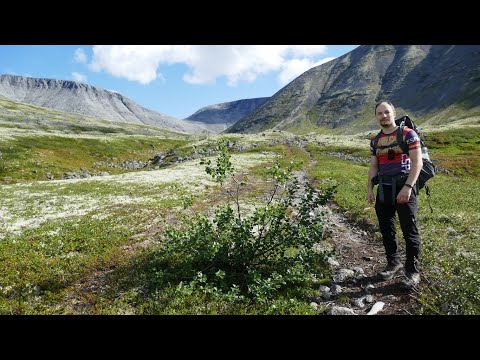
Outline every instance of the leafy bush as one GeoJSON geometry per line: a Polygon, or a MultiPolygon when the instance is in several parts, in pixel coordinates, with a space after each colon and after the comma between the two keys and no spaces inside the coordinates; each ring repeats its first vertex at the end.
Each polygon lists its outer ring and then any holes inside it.
{"type": "Polygon", "coordinates": [[[251,300],[263,303],[276,298],[284,291],[291,291],[298,287],[309,286],[324,264],[325,256],[316,246],[323,238],[323,221],[321,207],[334,196],[335,186],[323,191],[315,189],[307,182],[303,190],[290,168],[282,169],[277,161],[269,172],[273,187],[266,200],[266,204],[253,210],[248,216],[243,216],[239,196],[239,189],[246,184],[237,180],[233,174],[235,169],[230,161],[228,142],[221,140],[216,150],[220,152],[215,165],[209,160],[201,162],[206,166],[206,172],[224,188],[225,180],[230,179],[235,185],[232,190],[225,188],[232,202],[216,209],[212,218],[199,214],[188,220],[181,229],[167,228],[162,248],[156,255],[162,270],[158,274],[163,281],[184,288],[199,290],[215,299],[222,299],[226,301],[251,300]]]}

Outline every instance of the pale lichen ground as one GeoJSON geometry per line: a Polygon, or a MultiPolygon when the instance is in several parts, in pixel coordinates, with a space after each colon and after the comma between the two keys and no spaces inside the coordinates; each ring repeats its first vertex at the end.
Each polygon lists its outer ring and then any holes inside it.
{"type": "MultiPolygon", "coordinates": [[[[195,195],[205,191],[206,187],[216,185],[205,171],[205,166],[200,164],[200,160],[196,159],[163,169],[152,171],[141,171],[108,176],[68,180],[42,181],[26,184],[5,185],[0,190],[0,239],[8,233],[16,235],[27,229],[35,228],[49,220],[60,220],[64,218],[81,217],[94,211],[98,214],[114,205],[137,204],[145,204],[162,201],[167,199],[181,201],[178,197],[178,193],[195,195]]],[[[271,162],[272,156],[268,154],[235,154],[230,158],[237,171],[243,171],[260,163],[271,162]]]]}
{"type": "MultiPolygon", "coordinates": [[[[87,133],[68,132],[68,130],[41,130],[35,129],[35,131],[28,127],[24,128],[16,127],[18,128],[2,127],[1,125],[7,123],[0,120],[0,143],[9,141],[18,137],[24,137],[26,136],[31,137],[50,136],[48,137],[54,136],[66,138],[74,138],[91,139],[107,141],[128,136],[128,138],[150,138],[150,135],[138,134],[114,133],[103,134],[99,131],[95,132],[91,131],[87,133]]],[[[164,139],[183,139],[188,138],[188,136],[174,133],[170,134],[165,134],[159,132],[152,134],[155,135],[161,134],[164,139]]],[[[128,130],[128,128],[123,130],[128,130]]]]}

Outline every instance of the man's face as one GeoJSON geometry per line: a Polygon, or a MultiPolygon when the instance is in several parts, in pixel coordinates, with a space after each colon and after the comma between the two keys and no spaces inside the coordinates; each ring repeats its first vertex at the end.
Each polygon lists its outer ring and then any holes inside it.
{"type": "Polygon", "coordinates": [[[395,124],[394,122],[395,118],[395,113],[391,106],[387,103],[382,103],[377,107],[376,112],[376,118],[379,123],[382,127],[389,127],[395,124]]]}

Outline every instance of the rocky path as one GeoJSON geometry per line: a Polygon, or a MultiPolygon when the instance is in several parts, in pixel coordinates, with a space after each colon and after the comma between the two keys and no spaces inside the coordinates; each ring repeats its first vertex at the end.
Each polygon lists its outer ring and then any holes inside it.
{"type": "Polygon", "coordinates": [[[386,282],[376,274],[384,268],[386,263],[382,241],[366,231],[350,223],[333,203],[326,211],[327,226],[326,231],[326,242],[333,247],[335,256],[330,259],[330,264],[332,271],[332,283],[326,287],[320,288],[320,296],[316,299],[317,303],[324,306],[319,308],[327,308],[326,314],[354,314],[363,315],[368,314],[375,304],[381,302],[373,309],[382,308],[377,314],[390,315],[413,315],[418,305],[418,293],[414,290],[409,291],[401,289],[400,285],[403,275],[398,276],[386,282]]]}
{"type": "MultiPolygon", "coordinates": [[[[403,273],[386,282],[377,274],[384,269],[386,262],[382,240],[374,235],[374,229],[367,231],[350,222],[338,206],[332,202],[325,209],[326,224],[325,235],[326,246],[334,250],[334,256],[328,260],[332,271],[332,282],[327,286],[320,286],[319,296],[315,298],[311,305],[316,308],[322,313],[332,315],[372,315],[376,314],[387,315],[413,315],[419,306],[417,290],[402,290],[400,285],[403,273]]],[[[295,174],[301,185],[305,184],[307,171],[303,170],[295,174]]],[[[316,161],[307,150],[304,143],[296,143],[299,147],[309,155],[311,161],[310,166],[314,165],[316,161]]],[[[359,159],[350,159],[357,162],[359,159]]]]}

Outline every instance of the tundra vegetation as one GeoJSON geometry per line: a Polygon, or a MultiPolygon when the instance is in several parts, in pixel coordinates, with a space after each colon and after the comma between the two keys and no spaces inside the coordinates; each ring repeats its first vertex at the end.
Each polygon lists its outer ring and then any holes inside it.
{"type": "MultiPolygon", "coordinates": [[[[314,132],[298,135],[280,130],[247,135],[196,136],[163,131],[153,127],[79,119],[73,115],[35,107],[2,99],[0,120],[0,314],[318,314],[309,304],[321,284],[328,284],[331,274],[325,260],[330,255],[325,246],[323,208],[334,201],[351,221],[361,225],[369,235],[381,241],[373,207],[366,203],[365,184],[368,168],[368,133],[348,136],[314,132]]],[[[448,126],[425,127],[430,155],[441,171],[430,181],[432,214],[423,189],[420,193],[419,223],[423,244],[422,268],[425,280],[419,290],[419,314],[480,314],[479,228],[480,186],[480,127],[478,123],[462,121],[448,126]]]]}

